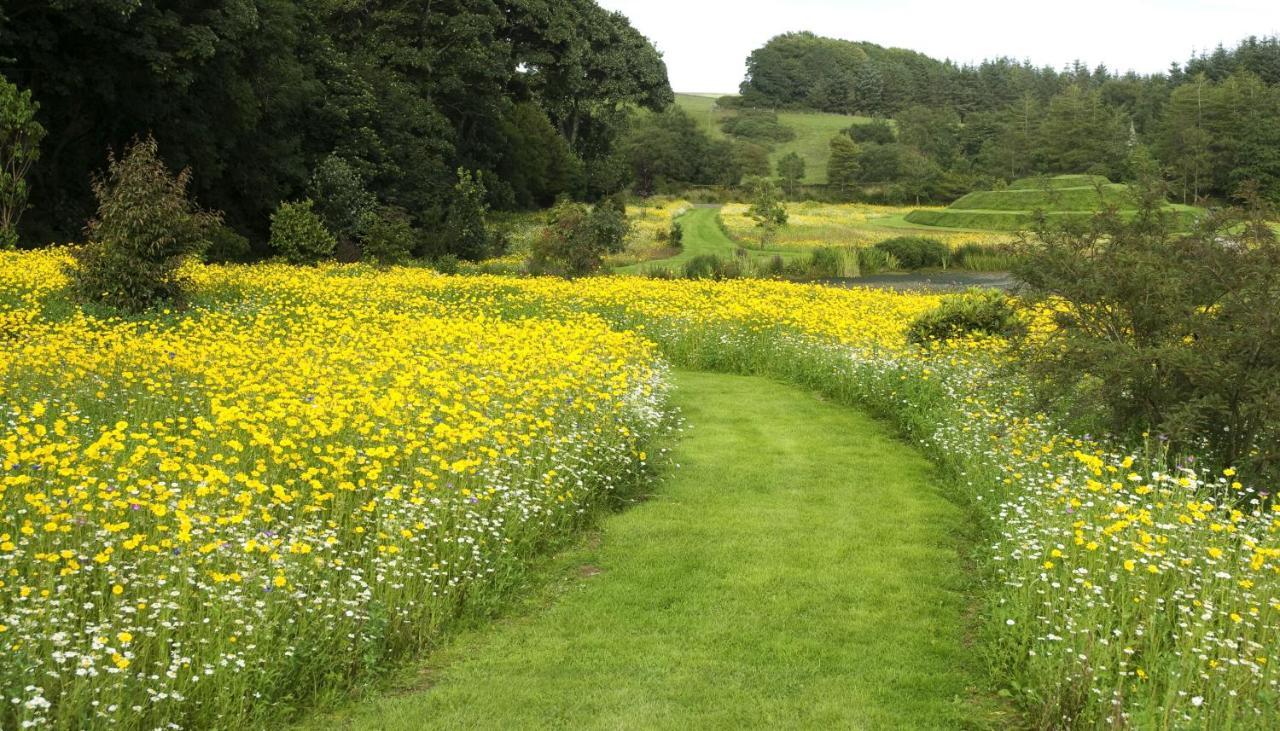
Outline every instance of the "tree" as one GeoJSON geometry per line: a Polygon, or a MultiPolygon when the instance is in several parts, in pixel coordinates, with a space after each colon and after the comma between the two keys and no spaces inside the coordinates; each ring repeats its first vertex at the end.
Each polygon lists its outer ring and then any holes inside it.
{"type": "Polygon", "coordinates": [[[34,119],[40,105],[32,101],[30,91],[21,91],[0,74],[0,249],[10,248],[18,244],[17,226],[28,204],[29,195],[27,177],[31,167],[39,157],[39,145],[45,134],[45,129],[34,119]]]}
{"type": "Polygon", "coordinates": [[[860,158],[861,152],[856,144],[847,136],[843,134],[838,134],[830,140],[830,154],[827,169],[828,184],[839,187],[842,194],[846,192],[850,186],[855,185],[860,178],[860,158]]]}
{"type": "Polygon", "coordinates": [[[747,214],[756,222],[757,227],[761,229],[761,244],[767,245],[776,229],[787,224],[788,214],[782,200],[779,189],[772,179],[765,177],[757,177],[747,182],[752,202],[747,214]]]}
{"type": "Polygon", "coordinates": [[[1046,306],[1055,323],[1023,354],[1046,402],[1078,418],[1103,413],[1103,421],[1079,425],[1086,430],[1104,429],[1136,439],[1146,431],[1169,437],[1171,458],[1190,448],[1209,453],[1219,468],[1233,466],[1267,484],[1280,476],[1280,287],[1280,244],[1266,221],[1273,215],[1254,191],[1246,191],[1243,207],[1212,212],[1187,233],[1164,207],[1166,188],[1145,172],[1136,216],[1106,210],[1086,225],[1039,225],[1034,244],[1023,245],[1017,273],[1032,307],[1046,306]]]}
{"type": "Polygon", "coordinates": [[[806,165],[805,160],[793,151],[780,158],[777,164],[777,174],[783,180],[789,195],[794,196],[799,185],[804,179],[806,172],[806,165]]]}
{"type": "Polygon", "coordinates": [[[171,174],[159,157],[155,140],[148,137],[129,146],[121,157],[109,155],[107,177],[94,180],[93,188],[99,202],[98,215],[87,224],[88,242],[75,252],[76,261],[69,273],[75,290],[84,300],[136,312],[164,301],[181,299],[183,283],[177,272],[183,262],[206,246],[211,229],[220,221],[220,215],[199,209],[187,194],[191,173],[185,169],[176,175],[171,174]]]}
{"type": "Polygon", "coordinates": [[[1130,139],[1130,125],[1121,112],[1105,106],[1098,91],[1087,91],[1079,86],[1072,86],[1051,100],[1039,129],[1038,156],[1043,170],[1055,173],[1101,173],[1110,177],[1117,177],[1127,159],[1130,139]]]}
{"type": "Polygon", "coordinates": [[[896,116],[899,141],[915,149],[942,167],[951,167],[960,153],[960,144],[959,137],[961,126],[960,118],[954,109],[915,105],[903,110],[896,116]]]}
{"type": "Polygon", "coordinates": [[[349,162],[334,154],[330,154],[318,164],[308,185],[307,193],[315,203],[315,210],[329,231],[341,240],[348,243],[360,238],[362,225],[377,208],[377,198],[367,190],[362,176],[349,162]]]}
{"type": "Polygon", "coordinates": [[[485,219],[488,209],[485,199],[485,188],[474,173],[459,167],[453,196],[445,222],[448,252],[454,254],[463,260],[478,261],[484,258],[488,253],[490,239],[485,219]]]}

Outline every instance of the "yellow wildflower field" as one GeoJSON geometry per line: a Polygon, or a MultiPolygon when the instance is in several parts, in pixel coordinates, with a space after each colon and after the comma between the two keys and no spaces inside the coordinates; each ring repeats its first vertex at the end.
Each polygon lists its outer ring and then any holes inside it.
{"type": "MultiPolygon", "coordinates": [[[[898,236],[924,236],[942,241],[953,249],[968,244],[996,245],[1009,243],[1014,239],[1009,233],[978,231],[964,231],[917,226],[904,222],[901,217],[918,208],[864,204],[838,204],[805,201],[786,204],[789,222],[772,233],[769,247],[808,250],[824,247],[867,247],[886,239],[898,236]]],[[[749,203],[730,203],[721,209],[722,220],[729,236],[745,246],[759,245],[759,232],[748,213],[749,203]]]]}
{"type": "Polygon", "coordinates": [[[666,423],[664,364],[772,375],[890,416],[949,476],[944,487],[971,512],[976,527],[982,650],[999,682],[1046,727],[1263,728],[1279,726],[1280,514],[1266,486],[1243,486],[1235,472],[1166,456],[1159,442],[1126,446],[1069,432],[1038,411],[1005,343],[986,338],[924,349],[905,342],[907,324],[940,301],[937,296],[754,280],[708,281],[599,277],[577,280],[441,275],[419,268],[194,266],[192,307],[131,320],[83,313],[62,299],[64,253],[0,253],[0,643],[6,651],[0,682],[8,695],[0,725],[249,727],[297,699],[298,688],[332,687],[427,643],[457,610],[560,533],[573,528],[602,496],[640,479],[666,423]]]}

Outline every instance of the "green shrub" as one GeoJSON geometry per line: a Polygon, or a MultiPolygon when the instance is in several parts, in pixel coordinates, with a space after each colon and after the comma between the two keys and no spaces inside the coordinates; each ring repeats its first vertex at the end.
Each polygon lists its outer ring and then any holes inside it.
{"type": "Polygon", "coordinates": [[[939,241],[922,237],[904,236],[890,239],[876,243],[875,248],[893,256],[903,269],[914,270],[930,267],[941,267],[946,265],[949,258],[949,251],[946,245],[939,241]]]}
{"type": "Polygon", "coordinates": [[[487,206],[485,188],[478,175],[460,167],[457,171],[457,180],[445,219],[448,253],[455,253],[461,260],[480,261],[490,254],[491,236],[486,225],[487,206]]]}
{"type": "Polygon", "coordinates": [[[431,262],[431,267],[441,274],[452,275],[459,274],[461,263],[458,257],[453,254],[444,254],[434,258],[431,262]]]}
{"type": "Polygon", "coordinates": [[[335,154],[330,154],[318,164],[307,187],[307,194],[314,201],[315,211],[327,228],[341,241],[355,241],[361,237],[363,225],[377,214],[377,198],[366,189],[363,177],[350,163],[335,154]]]}
{"type": "Polygon", "coordinates": [[[156,141],[150,137],[133,143],[120,159],[110,156],[107,178],[95,180],[92,187],[99,203],[98,214],[88,225],[88,243],[76,252],[77,263],[70,271],[73,287],[81,299],[137,312],[165,300],[179,299],[183,291],[178,269],[186,258],[197,253],[207,244],[210,229],[220,221],[220,214],[199,210],[186,193],[190,178],[188,169],[172,176],[158,156],[156,141]]]}
{"type": "Polygon", "coordinates": [[[876,274],[887,271],[894,271],[900,269],[901,265],[895,256],[882,249],[871,247],[858,249],[858,262],[862,274],[876,274]]]}
{"type": "Polygon", "coordinates": [[[333,256],[336,245],[336,239],[313,209],[313,203],[309,198],[298,202],[282,202],[271,218],[270,247],[292,264],[311,264],[333,256]]]}
{"type": "Polygon", "coordinates": [[[206,262],[215,263],[245,262],[250,258],[252,251],[248,239],[226,225],[214,225],[209,231],[207,244],[204,250],[204,258],[206,262]]]}
{"type": "Polygon", "coordinates": [[[945,296],[937,307],[922,314],[911,323],[907,331],[908,342],[920,344],[979,334],[1002,336],[1015,336],[1025,331],[1025,326],[1019,317],[1009,297],[998,290],[984,290],[974,289],[958,295],[945,296]]]}
{"type": "Polygon", "coordinates": [[[581,276],[601,269],[607,242],[585,205],[566,201],[560,203],[549,212],[548,221],[534,241],[528,264],[529,272],[536,274],[552,274],[568,277],[581,276]]]}
{"type": "Polygon", "coordinates": [[[976,271],[1010,271],[1018,264],[1018,257],[1010,246],[997,246],[974,243],[968,243],[959,247],[952,252],[951,261],[954,266],[976,271]]]}
{"type": "Polygon", "coordinates": [[[725,118],[721,123],[722,130],[727,134],[732,136],[766,143],[777,142],[786,142],[795,138],[796,134],[794,130],[782,124],[779,120],[776,112],[769,110],[745,109],[732,116],[725,118]]]}
{"type": "Polygon", "coordinates": [[[17,225],[27,206],[29,186],[25,176],[39,157],[39,144],[47,132],[35,119],[41,105],[32,100],[30,91],[21,91],[0,74],[0,249],[11,248],[18,243],[17,225]]]}
{"type": "Polygon", "coordinates": [[[859,276],[860,270],[857,250],[835,247],[823,247],[814,250],[809,257],[808,266],[810,276],[821,278],[846,278],[859,276]]]}
{"type": "Polygon", "coordinates": [[[617,253],[625,249],[627,236],[630,231],[630,223],[626,217],[625,208],[618,199],[606,199],[593,207],[587,218],[593,240],[607,253],[617,253]]]}
{"type": "Polygon", "coordinates": [[[669,246],[674,249],[679,250],[683,250],[683,230],[677,222],[673,221],[669,230],[666,236],[666,241],[669,246]]]}
{"type": "Polygon", "coordinates": [[[750,274],[748,266],[741,258],[726,259],[713,255],[699,255],[685,262],[682,269],[683,277],[687,279],[709,279],[720,280],[741,278],[750,274]]]}
{"type": "Polygon", "coordinates": [[[383,265],[403,263],[410,258],[415,244],[416,237],[407,215],[402,211],[391,208],[385,208],[367,216],[361,226],[363,237],[361,241],[362,258],[371,259],[383,265]]]}

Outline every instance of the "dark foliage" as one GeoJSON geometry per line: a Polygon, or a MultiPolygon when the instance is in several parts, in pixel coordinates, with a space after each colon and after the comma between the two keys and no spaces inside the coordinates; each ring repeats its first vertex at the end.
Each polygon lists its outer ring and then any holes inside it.
{"type": "Polygon", "coordinates": [[[937,307],[922,314],[911,323],[907,331],[908,342],[923,344],[974,335],[1013,337],[1026,333],[1026,327],[1008,296],[996,290],[974,289],[962,294],[945,296],[937,307]]]}
{"type": "Polygon", "coordinates": [[[934,239],[914,236],[902,236],[875,243],[875,248],[892,256],[902,268],[910,270],[945,266],[949,257],[949,250],[945,244],[934,239]]]}

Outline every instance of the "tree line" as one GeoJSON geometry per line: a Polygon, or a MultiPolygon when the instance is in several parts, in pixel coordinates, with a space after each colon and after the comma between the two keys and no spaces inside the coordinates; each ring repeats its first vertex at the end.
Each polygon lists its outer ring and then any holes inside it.
{"type": "Polygon", "coordinates": [[[422,236],[442,228],[459,194],[460,171],[466,171],[468,191],[482,190],[487,207],[545,207],[564,194],[593,201],[629,185],[630,171],[620,140],[634,109],[663,110],[674,100],[661,56],[624,16],[603,10],[591,0],[380,0],[356,3],[333,0],[211,0],[199,3],[166,3],[155,0],[100,0],[89,4],[6,0],[0,3],[0,75],[9,81],[14,109],[31,111],[41,133],[25,178],[26,213],[19,230],[24,244],[77,241],[95,208],[93,180],[105,170],[109,152],[151,136],[169,169],[190,169],[190,191],[202,206],[221,211],[225,225],[264,249],[272,214],[281,203],[323,193],[347,195],[340,203],[316,200],[346,215],[363,203],[394,211],[422,236]]]}
{"type": "Polygon", "coordinates": [[[1256,181],[1263,196],[1280,201],[1280,38],[1249,38],[1230,50],[1222,47],[1156,75],[1116,74],[1103,67],[1092,69],[1079,62],[1061,71],[1000,58],[965,67],[910,51],[820,37],[808,32],[776,36],[750,56],[739,103],[747,107],[809,109],[894,119],[895,123],[851,130],[849,136],[858,148],[833,140],[833,182],[839,186],[871,182],[894,183],[900,195],[944,199],[986,182],[1043,173],[1097,173],[1115,178],[1128,175],[1135,153],[1159,159],[1175,183],[1173,193],[1188,203],[1230,196],[1244,181],[1256,181]]]}

